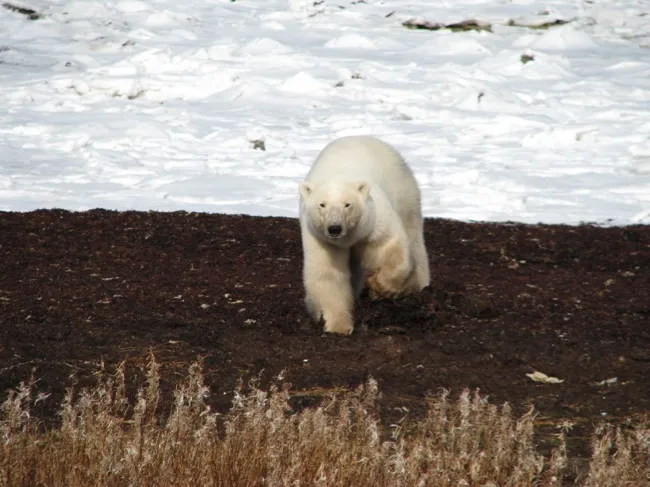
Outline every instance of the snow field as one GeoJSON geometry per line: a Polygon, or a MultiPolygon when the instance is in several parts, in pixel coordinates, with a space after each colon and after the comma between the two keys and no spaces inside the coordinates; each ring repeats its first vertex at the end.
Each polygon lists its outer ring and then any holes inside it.
{"type": "Polygon", "coordinates": [[[368,132],[382,137],[402,150],[422,186],[425,215],[466,220],[615,224],[650,223],[650,34],[646,1],[573,2],[532,0],[504,3],[482,0],[452,2],[344,1],[137,1],[35,1],[15,3],[43,14],[36,22],[3,7],[0,14],[0,209],[24,211],[39,208],[177,210],[297,216],[297,185],[318,153],[331,138],[368,132]],[[446,23],[475,19],[492,23],[492,32],[406,29],[401,22],[413,18],[446,23]],[[511,26],[508,21],[534,26],[557,19],[571,22],[545,29],[511,26]]]}

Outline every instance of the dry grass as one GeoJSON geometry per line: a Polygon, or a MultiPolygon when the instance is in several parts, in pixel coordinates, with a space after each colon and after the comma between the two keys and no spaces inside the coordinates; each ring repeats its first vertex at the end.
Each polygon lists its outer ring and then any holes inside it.
{"type": "MultiPolygon", "coordinates": [[[[464,392],[453,402],[447,392],[428,399],[428,413],[423,420],[410,423],[406,420],[383,433],[377,412],[378,388],[373,379],[354,391],[326,396],[321,405],[298,413],[291,411],[289,387],[278,377],[278,384],[264,392],[256,382],[238,385],[231,410],[223,416],[211,411],[205,401],[208,391],[203,382],[200,361],[192,365],[184,382],[177,387],[172,411],[161,420],[160,406],[159,367],[152,356],[147,371],[147,384],[138,393],[134,403],[127,401],[123,364],[115,374],[99,373],[97,387],[76,392],[69,390],[61,409],[61,426],[46,432],[30,415],[30,407],[43,398],[34,395],[33,381],[10,393],[0,412],[0,486],[9,486],[303,486],[480,486],[484,487],[561,485],[567,463],[563,432],[558,434],[558,445],[548,460],[533,449],[533,411],[516,419],[507,405],[498,408],[476,393],[464,392]]],[[[583,486],[648,486],[650,471],[650,432],[645,424],[623,430],[605,426],[594,433],[592,465],[583,486]]]]}

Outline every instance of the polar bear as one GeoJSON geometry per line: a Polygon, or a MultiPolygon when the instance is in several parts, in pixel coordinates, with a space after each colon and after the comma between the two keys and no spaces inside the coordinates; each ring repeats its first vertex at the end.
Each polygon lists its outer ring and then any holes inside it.
{"type": "Polygon", "coordinates": [[[321,151],[305,179],[299,186],[300,198],[300,220],[304,262],[303,273],[306,306],[310,315],[317,321],[323,320],[326,333],[352,334],[354,324],[353,313],[354,304],[367,281],[371,298],[397,297],[416,292],[429,285],[430,279],[427,251],[424,244],[420,189],[412,172],[395,148],[373,136],[348,136],[334,140],[321,151]]]}

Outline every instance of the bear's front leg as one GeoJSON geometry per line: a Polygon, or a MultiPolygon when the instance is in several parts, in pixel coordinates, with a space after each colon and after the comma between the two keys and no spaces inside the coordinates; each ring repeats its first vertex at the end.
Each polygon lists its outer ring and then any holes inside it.
{"type": "Polygon", "coordinates": [[[376,257],[377,264],[369,277],[367,282],[371,299],[378,299],[387,298],[394,299],[416,291],[415,287],[411,284],[413,280],[411,279],[414,269],[411,257],[409,250],[408,243],[400,239],[394,239],[386,245],[378,249],[376,257]]]}
{"type": "Polygon", "coordinates": [[[306,303],[308,311],[315,321],[324,320],[324,332],[348,335],[353,332],[353,312],[354,300],[349,267],[350,261],[349,250],[326,245],[318,241],[312,235],[307,235],[304,242],[304,264],[303,275],[306,294],[306,303]]]}

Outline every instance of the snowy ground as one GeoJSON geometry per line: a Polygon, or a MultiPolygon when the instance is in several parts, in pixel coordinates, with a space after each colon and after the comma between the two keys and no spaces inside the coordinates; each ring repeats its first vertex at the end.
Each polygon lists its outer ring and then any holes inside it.
{"type": "Polygon", "coordinates": [[[35,10],[42,18],[32,21],[23,14],[0,7],[0,210],[25,210],[54,207],[81,210],[92,208],[177,210],[297,216],[297,185],[320,149],[331,139],[345,134],[372,133],[383,137],[404,152],[422,186],[425,215],[470,220],[620,224],[650,223],[650,6],[649,0],[572,1],[568,0],[361,1],[245,0],[20,1],[12,4],[35,10]],[[475,19],[492,23],[492,32],[411,31],[400,24],[414,16],[436,23],[475,19]],[[570,19],[568,24],[542,29],[508,26],[510,19],[526,24],[570,19]],[[254,140],[264,140],[265,150],[253,149],[254,140]],[[522,54],[535,59],[522,63],[522,54]]]}

